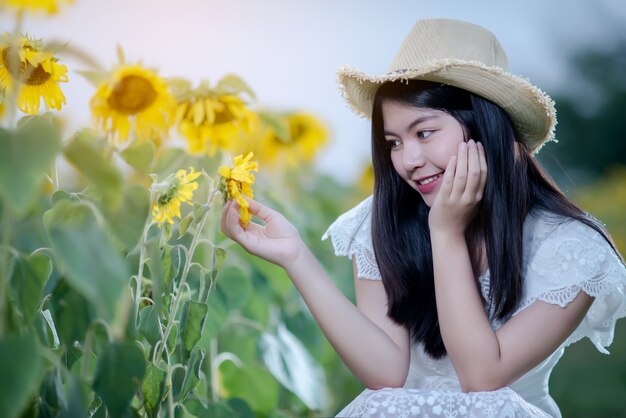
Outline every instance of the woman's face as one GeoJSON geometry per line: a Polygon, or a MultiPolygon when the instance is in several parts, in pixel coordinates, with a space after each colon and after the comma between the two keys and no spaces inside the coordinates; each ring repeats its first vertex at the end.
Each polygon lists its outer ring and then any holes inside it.
{"type": "Polygon", "coordinates": [[[384,137],[389,145],[391,160],[396,171],[412,188],[418,191],[427,205],[431,207],[438,192],[444,171],[450,158],[456,155],[459,143],[465,140],[464,130],[461,124],[449,114],[442,111],[428,108],[416,108],[399,102],[389,101],[384,101],[382,105],[382,113],[384,124],[384,137]]]}

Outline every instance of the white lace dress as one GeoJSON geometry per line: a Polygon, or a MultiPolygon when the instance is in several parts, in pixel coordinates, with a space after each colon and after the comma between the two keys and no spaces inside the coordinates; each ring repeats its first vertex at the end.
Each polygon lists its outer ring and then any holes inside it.
{"type": "MultiPolygon", "coordinates": [[[[580,325],[555,352],[508,387],[496,391],[463,393],[453,366],[447,357],[436,361],[427,355],[420,344],[414,344],[411,350],[410,368],[404,388],[390,388],[364,391],[336,416],[343,417],[561,417],[559,408],[549,394],[548,382],[551,371],[563,354],[565,347],[587,336],[600,352],[609,354],[605,348],[612,343],[615,322],[626,315],[626,269],[606,241],[594,230],[579,222],[555,219],[553,215],[527,216],[524,228],[524,296],[514,315],[538,300],[565,307],[581,290],[594,297],[594,302],[580,325]]],[[[328,229],[322,239],[330,237],[336,254],[355,259],[359,278],[381,280],[373,253],[371,234],[371,216],[372,196],[340,216],[328,229]]],[[[482,294],[486,299],[489,289],[489,275],[487,271],[479,279],[482,294]]],[[[496,322],[491,324],[495,330],[503,324],[496,322]]]]}

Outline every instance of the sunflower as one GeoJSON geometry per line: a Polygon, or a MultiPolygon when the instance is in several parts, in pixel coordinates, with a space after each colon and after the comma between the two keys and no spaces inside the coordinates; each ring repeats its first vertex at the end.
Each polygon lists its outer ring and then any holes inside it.
{"type": "Polygon", "coordinates": [[[278,114],[261,113],[261,119],[264,123],[260,124],[258,130],[252,135],[251,146],[259,154],[259,160],[270,165],[284,164],[293,167],[298,165],[305,161],[311,161],[317,152],[328,140],[328,131],[316,117],[308,113],[301,112],[278,114]]]}
{"type": "Polygon", "coordinates": [[[242,148],[242,141],[252,130],[257,122],[256,114],[249,109],[246,102],[241,96],[245,94],[254,98],[253,93],[241,79],[233,75],[228,75],[221,79],[214,88],[210,87],[207,81],[203,81],[196,89],[191,89],[188,82],[184,80],[177,80],[175,88],[178,104],[175,120],[179,133],[187,140],[189,153],[214,155],[218,149],[233,152],[239,152],[242,148]]]}
{"type": "Polygon", "coordinates": [[[193,196],[193,191],[198,188],[198,183],[194,181],[203,173],[195,172],[192,166],[188,172],[182,169],[169,176],[162,183],[153,183],[152,187],[152,191],[155,197],[153,202],[152,211],[153,220],[160,225],[166,222],[173,225],[175,217],[181,218],[180,208],[182,203],[190,203],[193,196]]]}
{"type": "Polygon", "coordinates": [[[149,139],[157,142],[164,136],[171,125],[176,103],[168,88],[167,84],[153,71],[138,65],[131,65],[121,64],[99,85],[90,103],[93,116],[99,129],[109,135],[116,143],[127,142],[132,128],[139,139],[149,139]]]}
{"type": "Polygon", "coordinates": [[[248,226],[251,219],[251,215],[248,210],[249,204],[244,196],[253,198],[252,184],[254,183],[255,178],[251,171],[258,171],[258,162],[252,161],[253,153],[251,152],[244,157],[240,154],[234,158],[233,165],[229,167],[223,166],[218,168],[219,175],[223,178],[225,189],[228,199],[234,199],[238,204],[240,208],[240,223],[244,229],[248,226]]]}
{"type": "Polygon", "coordinates": [[[19,11],[44,11],[50,14],[56,13],[58,10],[58,5],[64,3],[69,4],[73,3],[73,0],[0,0],[0,6],[7,5],[16,9],[19,11]]]}
{"type": "Polygon", "coordinates": [[[14,40],[6,32],[0,39],[0,88],[5,89],[5,96],[15,95],[17,102],[17,106],[23,113],[34,114],[39,112],[41,98],[48,109],[60,110],[66,102],[65,97],[59,86],[59,82],[67,82],[67,67],[58,63],[58,59],[54,57],[52,52],[43,50],[42,40],[34,40],[24,36],[14,40]]]}

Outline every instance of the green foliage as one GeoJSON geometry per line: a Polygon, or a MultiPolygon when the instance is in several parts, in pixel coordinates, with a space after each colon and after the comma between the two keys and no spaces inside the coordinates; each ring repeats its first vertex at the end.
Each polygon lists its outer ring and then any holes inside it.
{"type": "MultiPolygon", "coordinates": [[[[57,126],[50,114],[23,119],[15,130],[0,130],[1,159],[10,154],[14,159],[1,166],[8,174],[0,179],[0,228],[4,249],[0,255],[0,333],[0,368],[7,377],[0,391],[0,417],[38,416],[43,417],[167,417],[241,417],[331,415],[359,388],[346,368],[337,368],[337,358],[299,298],[283,269],[254,257],[234,245],[218,231],[221,197],[214,187],[219,158],[193,157],[179,149],[163,149],[156,153],[153,143],[132,143],[120,151],[88,129],[78,132],[62,145],[57,126]],[[174,224],[156,225],[150,215],[157,188],[145,185],[150,174],[155,185],[182,168],[193,167],[208,173],[198,179],[199,188],[174,224]],[[54,167],[62,159],[70,163],[71,187],[65,187],[54,167]],[[325,390],[329,372],[338,388],[332,396],[325,390]],[[47,175],[50,185],[41,186],[47,175]]],[[[284,178],[258,176],[257,196],[293,218],[316,253],[338,273],[339,282],[350,283],[350,265],[332,256],[330,245],[318,243],[321,229],[348,205],[346,189],[304,167],[284,178]],[[318,200],[297,185],[325,189],[318,200]],[[298,200],[305,202],[304,209],[294,205],[298,200]]],[[[224,81],[222,88],[242,88],[235,77],[224,81]]]]}
{"type": "Polygon", "coordinates": [[[0,127],[0,195],[7,206],[18,212],[23,212],[35,197],[39,187],[42,183],[47,171],[54,160],[61,145],[61,137],[59,128],[50,115],[45,115],[38,117],[27,117],[20,123],[15,131],[10,131],[0,127]]]}
{"type": "Polygon", "coordinates": [[[43,362],[39,352],[39,348],[36,338],[31,335],[0,338],[0,370],[2,370],[2,378],[0,382],[0,416],[8,418],[19,417],[22,410],[29,402],[31,397],[36,391],[40,383],[43,369],[43,362]]]}

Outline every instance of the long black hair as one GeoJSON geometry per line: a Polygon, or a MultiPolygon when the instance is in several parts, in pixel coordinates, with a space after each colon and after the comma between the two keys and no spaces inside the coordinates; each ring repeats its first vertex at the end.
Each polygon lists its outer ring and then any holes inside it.
{"type": "Polygon", "coordinates": [[[447,355],[440,331],[436,304],[428,216],[429,209],[419,194],[398,175],[392,164],[389,147],[383,133],[382,102],[394,101],[418,108],[429,108],[444,111],[453,117],[463,126],[466,136],[483,144],[488,167],[486,188],[477,216],[468,227],[468,244],[473,263],[481,256],[479,248],[485,248],[490,278],[488,301],[484,301],[490,308],[491,319],[507,319],[521,301],[523,286],[523,227],[526,216],[532,211],[540,209],[582,222],[601,233],[614,248],[608,235],[596,221],[572,203],[542,171],[524,144],[516,141],[514,129],[508,116],[500,107],[485,98],[452,86],[415,80],[407,82],[394,82],[383,84],[378,90],[374,101],[372,117],[372,151],[375,180],[372,219],[373,243],[375,255],[388,299],[388,316],[397,323],[407,326],[414,341],[423,343],[426,352],[436,359],[447,355]]]}

